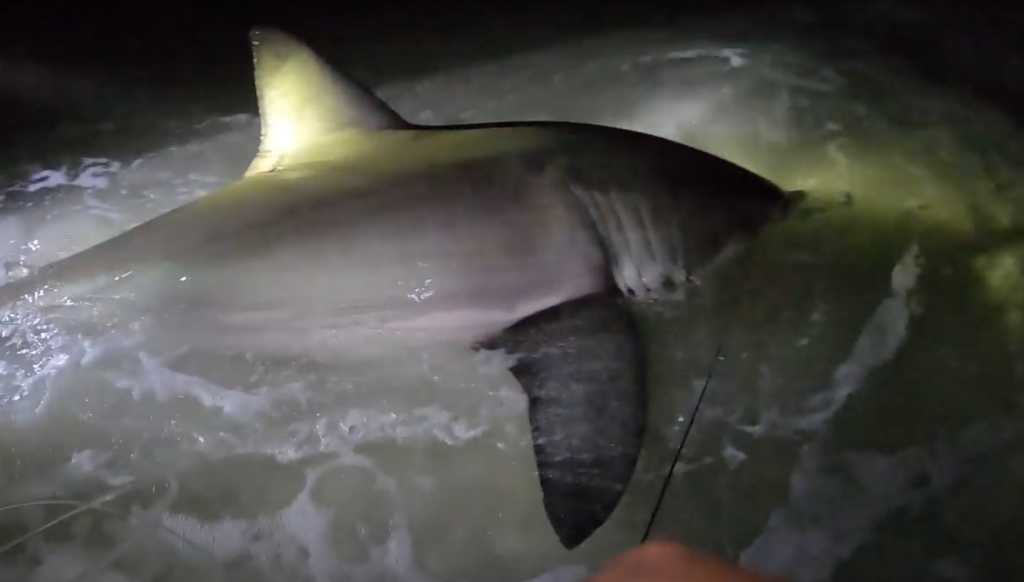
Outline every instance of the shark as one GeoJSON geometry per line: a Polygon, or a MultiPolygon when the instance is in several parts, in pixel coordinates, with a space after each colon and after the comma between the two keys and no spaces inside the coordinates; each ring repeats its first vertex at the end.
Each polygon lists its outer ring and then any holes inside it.
{"type": "Polygon", "coordinates": [[[255,158],[239,180],[77,253],[48,264],[0,288],[0,306],[65,304],[77,297],[122,297],[145,306],[161,339],[187,346],[346,362],[428,351],[438,346],[461,351],[502,350],[513,357],[508,370],[526,393],[536,468],[546,516],[561,544],[570,551],[586,541],[611,517],[633,477],[647,429],[647,393],[643,344],[631,305],[635,302],[680,299],[718,264],[751,244],[765,227],[789,215],[799,196],[732,162],[672,140],[615,127],[572,122],[524,121],[439,126],[412,124],[356,80],[336,70],[306,44],[274,26],[250,30],[261,138],[255,158]]]}

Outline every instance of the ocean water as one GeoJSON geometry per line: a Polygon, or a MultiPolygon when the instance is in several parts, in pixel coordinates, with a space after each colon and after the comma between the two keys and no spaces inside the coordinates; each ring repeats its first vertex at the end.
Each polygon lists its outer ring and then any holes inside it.
{"type": "MultiPolygon", "coordinates": [[[[655,524],[654,536],[675,538],[760,571],[807,582],[897,578],[908,580],[987,580],[1021,568],[1015,541],[1024,528],[1024,237],[1013,235],[1024,221],[1024,143],[1013,119],[960,88],[936,84],[859,38],[804,35],[807,13],[793,12],[787,26],[762,27],[752,15],[605,36],[379,85],[381,96],[412,121],[430,124],[520,119],[557,119],[603,123],[659,134],[711,151],[812,197],[806,212],[766,233],[747,259],[730,265],[686,304],[652,307],[642,314],[653,366],[650,432],[634,483],[609,523],[574,553],[561,549],[546,522],[535,477],[523,394],[503,376],[457,362],[421,361],[398,367],[348,367],[199,352],[149,353],[136,348],[132,334],[108,331],[100,319],[85,328],[32,312],[4,313],[0,321],[0,579],[40,581],[270,580],[577,581],[639,539],[698,393],[710,373],[713,378],[655,524]]],[[[256,149],[259,121],[244,108],[228,115],[191,104],[140,127],[114,116],[102,123],[58,129],[36,155],[22,148],[1,158],[0,282],[18,277],[227,184],[241,175],[256,149]]]]}

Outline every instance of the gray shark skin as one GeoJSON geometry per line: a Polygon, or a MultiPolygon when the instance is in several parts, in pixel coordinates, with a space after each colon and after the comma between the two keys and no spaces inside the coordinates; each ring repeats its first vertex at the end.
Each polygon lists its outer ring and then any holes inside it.
{"type": "Polygon", "coordinates": [[[0,288],[0,305],[113,294],[145,306],[160,337],[189,346],[341,361],[444,346],[465,350],[502,348],[518,357],[511,371],[528,395],[535,454],[546,513],[562,545],[571,550],[589,538],[611,515],[632,478],[646,428],[646,393],[642,344],[627,308],[628,301],[676,297],[733,249],[752,240],[762,227],[789,213],[795,199],[761,177],[707,153],[655,136],[602,126],[553,122],[426,127],[409,124],[365,88],[333,71],[312,50],[285,33],[263,27],[251,33],[262,133],[260,151],[244,176],[235,183],[0,288]]]}

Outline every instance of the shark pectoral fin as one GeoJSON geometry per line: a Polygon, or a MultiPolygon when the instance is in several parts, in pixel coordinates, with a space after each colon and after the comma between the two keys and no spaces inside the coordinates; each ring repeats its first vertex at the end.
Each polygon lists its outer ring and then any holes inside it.
{"type": "Polygon", "coordinates": [[[646,427],[647,411],[643,352],[631,315],[614,296],[592,295],[548,309],[521,321],[484,346],[492,349],[501,348],[519,358],[510,369],[528,395],[534,450],[546,514],[562,545],[571,550],[589,538],[609,518],[622,497],[634,473],[646,427]]]}
{"type": "Polygon", "coordinates": [[[254,28],[250,33],[254,67],[254,75],[261,125],[261,141],[258,153],[245,174],[250,175],[274,170],[285,162],[289,153],[330,135],[346,130],[379,131],[412,127],[403,118],[371,92],[355,81],[336,72],[305,44],[288,34],[273,28],[254,28]]]}

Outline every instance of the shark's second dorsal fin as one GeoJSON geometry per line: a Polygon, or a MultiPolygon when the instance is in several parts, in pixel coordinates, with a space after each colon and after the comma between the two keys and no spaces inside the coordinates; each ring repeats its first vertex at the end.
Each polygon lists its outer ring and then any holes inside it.
{"type": "Polygon", "coordinates": [[[250,33],[254,66],[254,73],[261,125],[261,141],[258,153],[246,172],[246,176],[276,169],[288,153],[326,136],[345,130],[378,131],[411,127],[404,119],[366,88],[336,72],[306,45],[292,36],[277,29],[264,27],[252,29],[250,33]]]}

